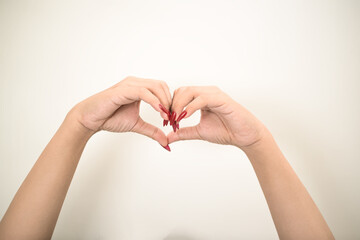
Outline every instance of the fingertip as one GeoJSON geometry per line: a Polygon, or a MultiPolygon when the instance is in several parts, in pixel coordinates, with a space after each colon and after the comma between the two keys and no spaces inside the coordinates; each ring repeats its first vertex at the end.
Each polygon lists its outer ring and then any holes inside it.
{"type": "Polygon", "coordinates": [[[170,152],[171,152],[170,146],[168,145],[164,146],[162,146],[163,148],[170,152]]]}
{"type": "Polygon", "coordinates": [[[157,136],[154,136],[154,139],[159,142],[159,144],[163,146],[164,147],[168,145],[169,143],[166,135],[160,130],[159,129],[157,136]]]}
{"type": "Polygon", "coordinates": [[[175,121],[179,122],[184,118],[186,117],[187,113],[187,111],[185,110],[181,112],[178,116],[177,120],[175,121]]]}
{"type": "Polygon", "coordinates": [[[162,112],[161,113],[160,112],[161,116],[164,120],[169,120],[168,115],[166,113],[162,112]]]}
{"type": "Polygon", "coordinates": [[[172,111],[171,116],[169,120],[170,120],[170,125],[173,125],[175,123],[177,114],[175,113],[177,112],[173,112],[172,111]]]}
{"type": "Polygon", "coordinates": [[[159,102],[160,103],[155,103],[153,104],[153,108],[157,111],[161,113],[163,112],[162,109],[163,107],[161,103],[159,102]]]}
{"type": "Polygon", "coordinates": [[[195,111],[190,108],[188,107],[184,109],[186,110],[182,111],[187,113],[183,116],[182,120],[183,119],[185,119],[191,116],[194,112],[195,111]]]}
{"type": "Polygon", "coordinates": [[[163,104],[159,103],[158,105],[160,112],[164,112],[165,114],[169,114],[170,113],[168,109],[169,108],[166,108],[163,104]]]}

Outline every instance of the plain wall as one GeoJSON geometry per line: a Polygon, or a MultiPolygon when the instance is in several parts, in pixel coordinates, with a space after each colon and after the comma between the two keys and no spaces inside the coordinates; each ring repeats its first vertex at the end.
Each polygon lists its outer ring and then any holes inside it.
{"type": "MultiPolygon", "coordinates": [[[[265,123],[272,132],[284,153],[319,207],[337,239],[360,239],[360,205],[360,162],[360,1],[354,1],[144,1],[116,1],[112,0],[92,1],[26,1],[0,0],[0,217],[4,214],[18,188],[71,107],[81,100],[114,84],[129,75],[165,80],[172,91],[179,87],[189,85],[216,85],[246,107],[265,123]]],[[[249,161],[239,149],[198,141],[177,142],[171,145],[172,153],[165,151],[158,143],[140,135],[125,133],[120,134],[101,132],[92,137],[85,149],[66,199],[52,239],[199,240],[278,239],[266,202],[249,161]]],[[[142,103],[141,116],[161,128],[162,119],[148,106],[142,103]]],[[[199,120],[199,113],[183,122],[183,126],[195,125],[199,120]]]]}

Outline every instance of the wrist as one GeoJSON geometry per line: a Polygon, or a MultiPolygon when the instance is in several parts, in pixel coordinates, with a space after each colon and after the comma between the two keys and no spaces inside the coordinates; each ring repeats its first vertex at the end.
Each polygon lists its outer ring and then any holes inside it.
{"type": "Polygon", "coordinates": [[[268,148],[268,146],[273,144],[275,142],[272,135],[269,130],[265,127],[263,127],[260,132],[259,135],[260,137],[255,141],[251,144],[246,146],[240,146],[239,148],[247,154],[253,154],[257,152],[259,152],[259,153],[264,151],[264,149],[268,148]]]}
{"type": "Polygon", "coordinates": [[[96,133],[96,131],[90,129],[84,126],[79,120],[81,116],[80,115],[76,110],[75,108],[72,108],[66,116],[64,120],[62,125],[67,129],[68,129],[75,134],[80,137],[89,139],[90,137],[96,133]]]}

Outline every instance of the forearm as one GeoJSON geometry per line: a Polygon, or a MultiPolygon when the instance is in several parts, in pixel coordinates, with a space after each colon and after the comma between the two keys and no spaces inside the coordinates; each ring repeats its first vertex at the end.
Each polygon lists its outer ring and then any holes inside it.
{"type": "Polygon", "coordinates": [[[52,235],[57,219],[77,165],[86,143],[92,134],[80,125],[77,124],[71,116],[67,116],[63,123],[46,147],[24,181],[16,194],[0,224],[0,239],[50,239],[52,235]]]}
{"type": "Polygon", "coordinates": [[[270,133],[267,131],[264,138],[252,146],[243,149],[248,157],[255,171],[265,196],[274,222],[280,239],[333,239],[333,236],[320,212],[309,194],[280,150],[270,133]]]}

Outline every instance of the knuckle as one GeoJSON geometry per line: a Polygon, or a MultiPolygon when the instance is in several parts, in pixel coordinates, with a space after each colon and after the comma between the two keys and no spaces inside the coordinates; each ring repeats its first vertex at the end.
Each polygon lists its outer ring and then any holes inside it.
{"type": "Polygon", "coordinates": [[[189,86],[185,86],[184,88],[183,86],[183,91],[185,92],[189,92],[193,90],[193,88],[189,86]]]}
{"type": "Polygon", "coordinates": [[[205,101],[205,96],[204,95],[200,95],[197,97],[197,101],[201,102],[200,103],[205,101]]]}
{"type": "Polygon", "coordinates": [[[160,82],[156,84],[157,88],[163,91],[164,89],[164,87],[160,82]]]}
{"type": "Polygon", "coordinates": [[[142,95],[146,94],[148,90],[144,87],[140,87],[139,90],[140,94],[142,95]]]}
{"type": "Polygon", "coordinates": [[[159,80],[160,85],[165,86],[167,86],[166,82],[162,80],[159,80]]]}
{"type": "Polygon", "coordinates": [[[166,82],[165,81],[161,81],[161,85],[165,88],[163,89],[169,89],[169,88],[166,82]]]}
{"type": "Polygon", "coordinates": [[[189,88],[186,86],[185,86],[178,88],[179,93],[180,92],[183,92],[187,90],[189,88]]]}
{"type": "Polygon", "coordinates": [[[201,87],[191,87],[193,88],[189,89],[189,92],[194,96],[196,96],[201,95],[202,89],[201,91],[201,87]]]}
{"type": "Polygon", "coordinates": [[[125,77],[123,81],[131,81],[135,79],[135,77],[133,76],[128,76],[126,77],[125,77]]]}
{"type": "Polygon", "coordinates": [[[133,76],[128,76],[124,78],[120,83],[126,85],[131,85],[132,82],[136,81],[137,78],[133,76]]]}

